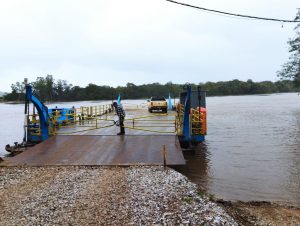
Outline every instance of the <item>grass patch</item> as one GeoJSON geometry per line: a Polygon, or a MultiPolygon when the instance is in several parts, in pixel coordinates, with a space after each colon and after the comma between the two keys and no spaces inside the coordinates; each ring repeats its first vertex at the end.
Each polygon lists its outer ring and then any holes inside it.
{"type": "Polygon", "coordinates": [[[201,197],[202,198],[203,198],[207,195],[206,194],[204,191],[198,190],[197,193],[197,195],[201,197]]]}
{"type": "Polygon", "coordinates": [[[193,202],[193,198],[191,197],[186,197],[182,200],[185,202],[189,204],[191,204],[193,202]]]}
{"type": "Polygon", "coordinates": [[[213,194],[208,194],[209,200],[211,201],[215,201],[215,195],[213,194]]]}

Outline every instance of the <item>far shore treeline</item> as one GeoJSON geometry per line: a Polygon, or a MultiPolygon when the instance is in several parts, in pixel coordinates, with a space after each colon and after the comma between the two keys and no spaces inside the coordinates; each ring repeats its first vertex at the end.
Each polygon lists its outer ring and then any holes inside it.
{"type": "MultiPolygon", "coordinates": [[[[129,83],[125,86],[114,87],[97,85],[91,83],[85,87],[74,86],[66,81],[61,79],[55,80],[52,75],[48,75],[45,77],[37,77],[36,81],[31,83],[33,89],[34,95],[43,101],[72,101],[95,100],[107,100],[116,99],[117,95],[120,94],[122,99],[145,99],[155,95],[168,97],[170,92],[171,97],[178,97],[184,84],[174,84],[170,82],[163,84],[156,83],[140,85],[129,83]]],[[[275,82],[267,81],[259,82],[255,82],[251,80],[241,81],[236,79],[231,81],[213,82],[209,82],[196,84],[192,84],[196,90],[197,85],[200,85],[202,89],[208,91],[207,96],[239,95],[260,94],[265,94],[285,92],[297,92],[298,90],[292,81],[288,80],[282,80],[275,82]]],[[[12,91],[2,97],[2,101],[20,101],[24,100],[25,92],[25,86],[24,82],[17,82],[11,85],[12,91]]]]}

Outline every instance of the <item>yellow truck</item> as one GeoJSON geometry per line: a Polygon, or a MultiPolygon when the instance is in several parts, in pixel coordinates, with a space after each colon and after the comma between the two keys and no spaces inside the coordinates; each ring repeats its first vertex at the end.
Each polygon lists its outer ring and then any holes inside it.
{"type": "Polygon", "coordinates": [[[162,111],[163,113],[167,113],[168,107],[167,102],[165,98],[166,97],[160,96],[155,96],[151,97],[148,101],[148,110],[151,114],[154,111],[162,111]]]}

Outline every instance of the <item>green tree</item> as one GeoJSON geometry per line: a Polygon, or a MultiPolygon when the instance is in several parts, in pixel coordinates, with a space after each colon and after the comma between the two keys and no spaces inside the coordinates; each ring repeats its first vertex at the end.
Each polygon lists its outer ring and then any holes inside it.
{"type": "MultiPolygon", "coordinates": [[[[178,97],[183,90],[184,84],[173,84],[171,81],[165,84],[155,83],[150,84],[136,85],[133,83],[127,83],[126,86],[119,86],[115,88],[108,86],[101,86],[91,83],[85,87],[73,86],[66,81],[59,79],[55,82],[53,76],[49,75],[45,77],[37,77],[36,81],[32,83],[34,94],[36,97],[43,101],[71,101],[94,100],[107,100],[116,99],[119,93],[122,99],[145,99],[154,96],[165,96],[167,99],[170,92],[172,97],[178,97]]],[[[295,84],[290,80],[281,80],[274,83],[269,81],[255,82],[250,79],[245,82],[235,79],[231,81],[209,82],[203,83],[199,83],[203,90],[209,90],[208,95],[211,96],[237,95],[258,94],[281,92],[296,92],[295,84]]],[[[20,101],[24,100],[25,84],[18,82],[11,85],[12,92],[4,96],[4,100],[9,101],[20,101]]],[[[197,90],[197,85],[192,83],[193,90],[197,90]]]]}
{"type": "Polygon", "coordinates": [[[24,100],[25,96],[25,83],[23,82],[16,82],[16,83],[11,85],[12,92],[8,94],[6,94],[3,98],[4,100],[9,101],[20,101],[24,100]]]}
{"type": "Polygon", "coordinates": [[[71,95],[72,84],[68,84],[66,80],[57,79],[56,85],[54,82],[54,90],[52,91],[53,95],[53,100],[59,100],[57,101],[65,100],[63,101],[72,100],[69,98],[73,95],[71,95]]]}
{"type": "Polygon", "coordinates": [[[53,76],[51,75],[47,75],[45,79],[46,85],[46,93],[47,99],[48,101],[52,101],[53,100],[54,90],[54,86],[55,82],[53,76]]]}
{"type": "Polygon", "coordinates": [[[17,93],[25,93],[25,84],[24,82],[20,83],[21,82],[16,82],[16,83],[11,85],[12,92],[13,91],[15,91],[17,93]]]}
{"type": "MultiPolygon", "coordinates": [[[[289,47],[289,51],[291,54],[288,61],[283,65],[282,69],[278,72],[278,76],[283,79],[292,79],[299,87],[300,83],[300,22],[295,28],[296,35],[295,38],[289,40],[288,43],[289,47]]],[[[295,19],[295,20],[299,21],[300,19],[300,11],[299,9],[295,19]]]]}
{"type": "Polygon", "coordinates": [[[43,77],[37,77],[36,81],[32,83],[33,90],[33,94],[42,101],[46,101],[47,99],[47,86],[46,79],[43,77]]]}

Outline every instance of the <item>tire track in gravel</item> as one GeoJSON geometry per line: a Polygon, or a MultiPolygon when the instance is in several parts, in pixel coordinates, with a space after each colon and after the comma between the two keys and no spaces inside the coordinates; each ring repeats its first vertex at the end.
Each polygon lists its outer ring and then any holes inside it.
{"type": "Polygon", "coordinates": [[[129,196],[130,196],[126,179],[126,169],[117,167],[115,168],[108,168],[104,170],[102,174],[97,175],[97,177],[93,179],[95,180],[90,182],[90,185],[86,191],[77,198],[76,203],[72,211],[73,211],[71,219],[70,224],[75,225],[126,225],[130,224],[131,220],[130,212],[128,202],[129,196]]]}

